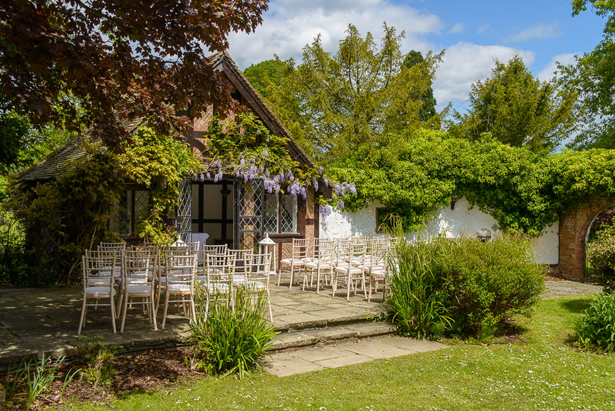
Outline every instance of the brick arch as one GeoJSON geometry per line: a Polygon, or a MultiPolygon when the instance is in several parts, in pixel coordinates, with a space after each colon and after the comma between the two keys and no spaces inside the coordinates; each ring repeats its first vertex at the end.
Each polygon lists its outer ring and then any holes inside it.
{"type": "Polygon", "coordinates": [[[615,196],[604,198],[589,198],[583,201],[576,207],[571,209],[560,219],[559,234],[559,272],[561,276],[572,280],[581,281],[585,273],[585,249],[587,232],[594,219],[599,213],[615,204],[615,196]]]}

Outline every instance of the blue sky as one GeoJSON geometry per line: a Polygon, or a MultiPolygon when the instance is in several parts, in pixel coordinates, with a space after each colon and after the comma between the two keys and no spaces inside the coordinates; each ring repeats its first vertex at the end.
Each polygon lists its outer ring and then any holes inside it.
{"type": "Polygon", "coordinates": [[[271,0],[263,24],[252,34],[239,33],[230,35],[230,54],[242,69],[252,64],[271,58],[276,54],[283,59],[293,57],[300,60],[302,48],[320,33],[326,49],[334,52],[348,24],[352,23],[364,34],[369,30],[378,40],[381,36],[383,22],[407,33],[402,50],[439,51],[446,49],[443,62],[437,72],[434,90],[439,109],[452,102],[454,108],[463,111],[471,83],[477,79],[488,76],[495,58],[505,62],[517,51],[535,75],[545,80],[552,76],[556,61],[572,64],[575,55],[591,51],[601,38],[604,21],[589,10],[572,18],[572,8],[568,0],[494,0],[490,1],[450,0],[417,1],[399,0],[271,0]]]}

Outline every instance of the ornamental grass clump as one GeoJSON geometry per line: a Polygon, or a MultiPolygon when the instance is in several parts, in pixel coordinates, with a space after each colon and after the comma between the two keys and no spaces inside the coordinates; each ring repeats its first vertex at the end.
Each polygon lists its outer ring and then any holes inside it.
{"type": "Polygon", "coordinates": [[[605,351],[611,352],[615,351],[615,293],[600,294],[592,303],[582,316],[577,321],[575,330],[578,344],[582,347],[586,348],[597,347],[605,351]]]}
{"type": "Polygon", "coordinates": [[[229,375],[235,373],[241,378],[247,375],[251,369],[260,369],[258,362],[265,354],[266,349],[270,347],[277,332],[266,320],[267,306],[267,296],[265,292],[250,293],[242,288],[238,288],[233,304],[229,296],[221,294],[210,296],[209,301],[209,311],[206,315],[207,294],[198,286],[194,301],[197,306],[196,316],[190,326],[191,338],[194,348],[194,354],[198,361],[200,367],[213,374],[229,375]]]}

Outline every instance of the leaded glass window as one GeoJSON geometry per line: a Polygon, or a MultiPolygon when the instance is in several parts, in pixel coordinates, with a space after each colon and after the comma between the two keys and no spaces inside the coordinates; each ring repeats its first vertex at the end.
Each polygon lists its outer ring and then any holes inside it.
{"type": "Polygon", "coordinates": [[[271,194],[265,194],[265,207],[263,227],[265,233],[297,233],[297,196],[284,195],[278,196],[271,194]]]}
{"type": "Polygon", "coordinates": [[[129,190],[122,193],[118,202],[112,208],[109,223],[110,230],[116,232],[120,235],[125,236],[134,235],[138,234],[139,223],[144,220],[149,216],[150,209],[149,194],[147,191],[137,190],[129,190]]]}

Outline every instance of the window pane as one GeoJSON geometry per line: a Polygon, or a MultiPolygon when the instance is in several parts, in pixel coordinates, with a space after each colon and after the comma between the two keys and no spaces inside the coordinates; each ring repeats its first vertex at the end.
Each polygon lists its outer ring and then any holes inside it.
{"type": "Polygon", "coordinates": [[[130,235],[130,229],[129,196],[130,192],[125,191],[121,193],[119,201],[115,205],[111,210],[110,219],[110,230],[116,232],[121,235],[130,235]]]}
{"type": "Polygon", "coordinates": [[[297,197],[295,196],[285,195],[280,197],[281,206],[280,209],[280,223],[281,233],[297,233],[297,197]]]}
{"type": "Polygon", "coordinates": [[[147,191],[135,191],[135,229],[138,235],[139,231],[139,223],[144,220],[149,216],[149,195],[147,191]]]}
{"type": "Polygon", "coordinates": [[[265,205],[264,218],[263,225],[265,233],[278,233],[278,196],[271,194],[265,194],[265,205]]]}

